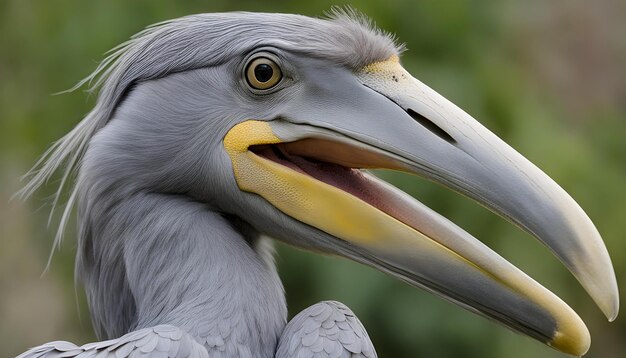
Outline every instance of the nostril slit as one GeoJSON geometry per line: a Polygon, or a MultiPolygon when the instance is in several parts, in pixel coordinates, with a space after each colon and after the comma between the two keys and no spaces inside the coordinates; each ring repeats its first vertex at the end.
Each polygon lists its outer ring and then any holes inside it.
{"type": "Polygon", "coordinates": [[[431,132],[447,142],[452,144],[456,144],[456,140],[449,134],[444,130],[428,119],[420,114],[409,108],[405,111],[416,121],[431,132]]]}

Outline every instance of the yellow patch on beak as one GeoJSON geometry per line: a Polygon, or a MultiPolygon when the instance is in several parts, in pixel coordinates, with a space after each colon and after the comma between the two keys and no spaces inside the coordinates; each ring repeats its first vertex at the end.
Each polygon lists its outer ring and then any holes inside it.
{"type": "Polygon", "coordinates": [[[235,177],[238,181],[246,175],[240,169],[243,165],[244,169],[251,165],[248,154],[250,145],[271,144],[280,143],[281,141],[273,132],[267,122],[251,120],[236,125],[228,132],[224,139],[224,146],[232,161],[235,177]]]}

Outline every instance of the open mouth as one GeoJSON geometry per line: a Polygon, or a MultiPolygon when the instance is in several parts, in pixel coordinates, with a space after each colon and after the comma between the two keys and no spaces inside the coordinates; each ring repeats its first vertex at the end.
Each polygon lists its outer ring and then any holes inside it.
{"type": "Polygon", "coordinates": [[[405,195],[400,195],[399,190],[392,190],[388,184],[364,171],[364,169],[396,169],[400,167],[392,160],[372,151],[325,139],[307,138],[299,141],[249,146],[249,150],[254,154],[341,190],[355,197],[416,230],[423,224],[422,220],[410,214],[412,210],[406,205],[405,195]]]}

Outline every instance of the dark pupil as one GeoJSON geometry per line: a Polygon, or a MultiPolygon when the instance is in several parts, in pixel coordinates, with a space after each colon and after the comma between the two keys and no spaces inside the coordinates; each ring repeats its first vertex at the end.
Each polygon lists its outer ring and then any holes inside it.
{"type": "Polygon", "coordinates": [[[263,83],[268,81],[272,78],[273,72],[273,70],[271,66],[267,64],[260,64],[255,67],[254,72],[256,78],[259,82],[263,83]]]}

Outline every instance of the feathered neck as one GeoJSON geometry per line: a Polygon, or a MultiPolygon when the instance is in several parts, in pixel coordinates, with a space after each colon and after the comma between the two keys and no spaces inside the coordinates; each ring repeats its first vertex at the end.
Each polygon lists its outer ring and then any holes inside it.
{"type": "Polygon", "coordinates": [[[205,205],[191,200],[183,196],[148,193],[119,193],[96,185],[80,192],[80,233],[76,267],[77,277],[85,284],[94,326],[100,338],[112,338],[136,329],[161,324],[171,324],[181,327],[204,342],[208,349],[232,351],[234,356],[249,356],[271,357],[286,322],[286,306],[283,289],[274,266],[271,247],[243,222],[225,218],[205,205]]]}

